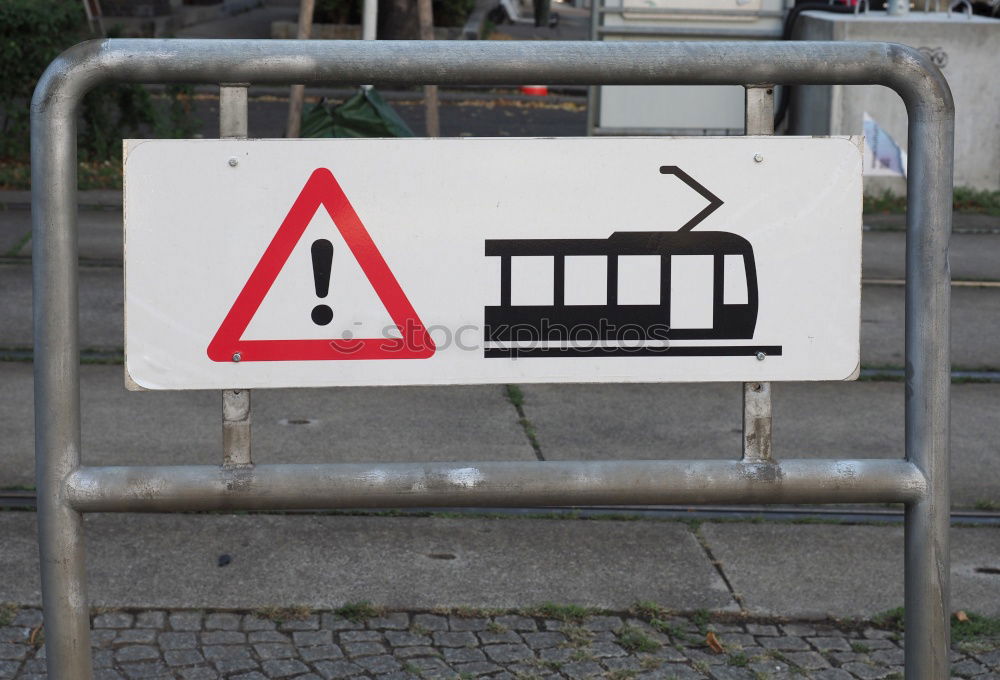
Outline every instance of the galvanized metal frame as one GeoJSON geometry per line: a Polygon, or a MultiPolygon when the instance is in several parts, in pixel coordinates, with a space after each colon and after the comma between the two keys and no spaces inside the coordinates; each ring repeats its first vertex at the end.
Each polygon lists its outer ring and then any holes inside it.
{"type": "Polygon", "coordinates": [[[905,504],[906,677],[925,680],[949,677],[949,417],[950,277],[947,253],[951,226],[954,111],[949,87],[940,72],[916,50],[899,45],[876,43],[355,42],[168,40],[107,40],[82,43],[59,56],[41,77],[32,102],[32,140],[35,421],[38,524],[49,677],[90,679],[88,603],[84,568],[82,513],[235,509],[555,504],[782,503],[900,502],[905,504]],[[256,465],[241,463],[221,466],[89,467],[81,462],[76,199],[76,114],[84,93],[105,82],[177,82],[231,84],[506,84],[532,82],[572,84],[881,84],[900,94],[909,114],[909,164],[907,224],[905,460],[846,459],[842,460],[639,461],[603,462],[256,465]]]}

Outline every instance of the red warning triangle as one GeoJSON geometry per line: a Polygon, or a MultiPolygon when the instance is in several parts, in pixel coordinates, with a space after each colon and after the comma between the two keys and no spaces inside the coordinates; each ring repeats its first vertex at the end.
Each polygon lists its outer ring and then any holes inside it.
{"type": "Polygon", "coordinates": [[[207,348],[209,359],[218,362],[328,360],[418,359],[431,357],[437,348],[333,174],[328,169],[320,168],[314,171],[290,209],[207,348]],[[402,336],[397,338],[306,339],[245,340],[241,338],[305,230],[321,205],[325,208],[402,336]]]}

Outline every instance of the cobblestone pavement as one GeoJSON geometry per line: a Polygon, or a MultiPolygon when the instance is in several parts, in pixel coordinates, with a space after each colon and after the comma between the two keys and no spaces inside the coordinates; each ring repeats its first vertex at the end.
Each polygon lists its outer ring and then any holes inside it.
{"type": "MultiPolygon", "coordinates": [[[[535,678],[607,678],[615,680],[814,678],[820,680],[902,678],[903,653],[899,633],[869,624],[843,625],[796,622],[710,622],[707,616],[680,617],[648,609],[633,614],[580,616],[580,609],[549,607],[527,615],[467,611],[430,613],[372,612],[357,604],[338,613],[278,609],[249,613],[186,611],[110,611],[93,615],[93,656],[96,680],[152,678],[262,680],[266,678],[412,680],[442,678],[513,680],[535,678]]],[[[0,612],[0,679],[26,679],[45,678],[45,649],[39,609],[8,609],[0,612]]],[[[953,677],[1000,680],[1000,639],[960,642],[952,651],[953,677]]]]}

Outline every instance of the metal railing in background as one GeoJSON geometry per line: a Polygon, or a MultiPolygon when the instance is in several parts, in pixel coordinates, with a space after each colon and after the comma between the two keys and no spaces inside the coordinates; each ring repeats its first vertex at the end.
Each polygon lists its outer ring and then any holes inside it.
{"type": "MultiPolygon", "coordinates": [[[[898,45],[875,43],[326,42],[315,41],[109,40],[82,43],[57,58],[41,78],[32,101],[32,185],[36,464],[39,536],[48,672],[53,679],[91,678],[89,615],[84,564],[82,513],[228,509],[556,505],[708,503],[900,502],[905,504],[906,677],[921,680],[949,677],[949,271],[947,254],[951,223],[954,114],[950,92],[942,74],[917,51],[898,45]],[[223,398],[228,437],[224,463],[218,466],[90,467],[81,463],[76,197],[76,114],[81,98],[92,88],[105,82],[212,83],[222,86],[224,116],[233,115],[228,134],[240,136],[239,108],[245,84],[512,84],[530,82],[569,84],[728,84],[748,87],[748,103],[767,110],[758,88],[775,84],[880,84],[894,89],[905,101],[909,117],[909,159],[907,224],[905,460],[779,460],[746,446],[742,460],[597,462],[253,465],[249,457],[249,402],[233,392],[223,398]]],[[[748,419],[770,418],[765,394],[748,394],[745,409],[748,419]]]]}

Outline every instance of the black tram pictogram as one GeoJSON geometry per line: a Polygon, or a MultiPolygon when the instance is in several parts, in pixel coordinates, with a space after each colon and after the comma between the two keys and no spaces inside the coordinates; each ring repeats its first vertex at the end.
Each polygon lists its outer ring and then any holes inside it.
{"type": "Polygon", "coordinates": [[[672,341],[753,340],[758,314],[758,283],[753,248],[743,236],[723,231],[695,232],[691,229],[722,205],[722,201],[678,167],[666,166],[659,168],[662,174],[674,174],[710,201],[707,207],[676,231],[616,231],[605,239],[493,239],[485,241],[485,256],[500,258],[500,305],[485,306],[484,357],[661,356],[781,356],[781,347],[729,344],[675,345],[672,341]],[[672,265],[677,257],[698,256],[711,259],[710,308],[703,317],[712,321],[693,327],[672,327],[672,265]],[[512,304],[512,257],[546,257],[552,259],[552,304],[512,304]],[[566,257],[597,256],[606,259],[605,304],[566,304],[566,257]],[[619,266],[629,256],[655,256],[659,258],[658,302],[647,304],[625,304],[619,298],[619,266]],[[745,301],[727,302],[724,291],[735,283],[745,292],[745,301]],[[738,268],[726,267],[726,259],[741,263],[738,268]],[[621,340],[638,341],[625,345],[621,340]]]}

